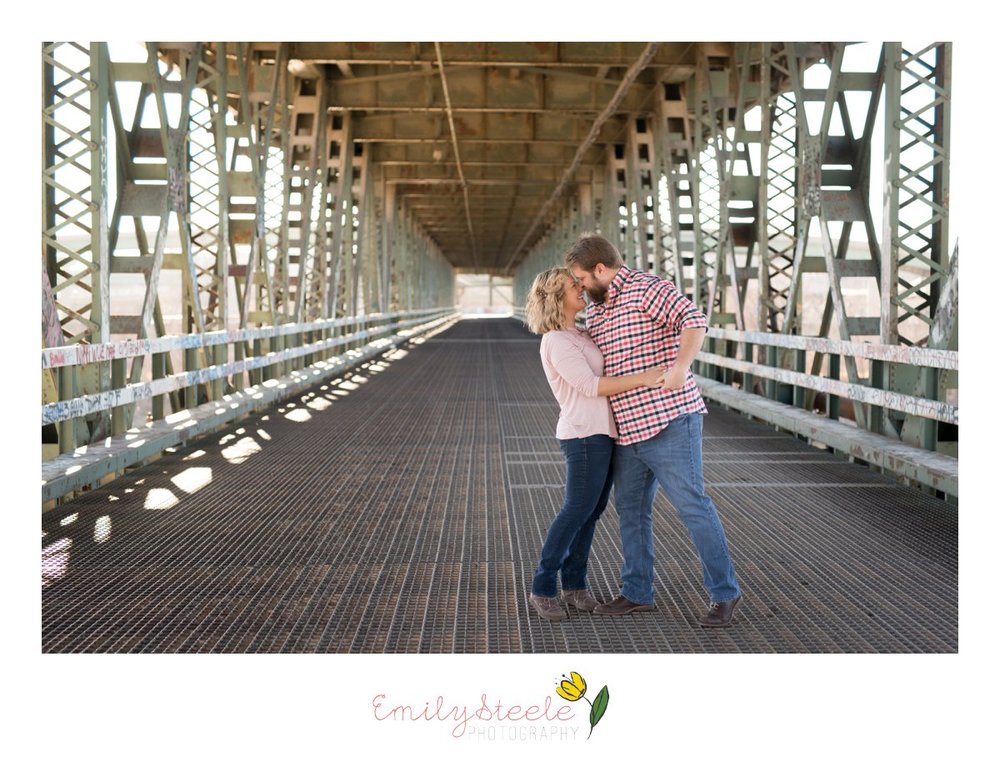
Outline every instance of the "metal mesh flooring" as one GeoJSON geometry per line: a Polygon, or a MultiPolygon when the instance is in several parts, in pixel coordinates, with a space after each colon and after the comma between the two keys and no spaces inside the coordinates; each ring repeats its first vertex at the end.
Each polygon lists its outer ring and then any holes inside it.
{"type": "MultiPolygon", "coordinates": [[[[541,621],[527,605],[530,580],[548,524],[562,504],[564,465],[553,433],[558,410],[541,372],[536,339],[513,320],[466,320],[385,362],[329,384],[178,451],[42,516],[42,645],[45,652],[250,652],[429,653],[588,652],[592,653],[957,652],[957,508],[712,405],[705,427],[705,478],[726,527],[745,597],[731,629],[706,631],[694,622],[705,606],[698,562],[685,531],[660,491],[654,505],[657,611],[622,617],[600,617],[574,611],[561,624],[541,621]]],[[[596,533],[590,569],[590,584],[599,599],[616,595],[621,557],[615,513],[610,507],[596,533]]]]}

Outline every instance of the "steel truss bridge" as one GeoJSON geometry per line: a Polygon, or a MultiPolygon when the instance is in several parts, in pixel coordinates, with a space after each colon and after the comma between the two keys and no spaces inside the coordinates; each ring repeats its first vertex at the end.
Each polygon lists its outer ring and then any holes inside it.
{"type": "MultiPolygon", "coordinates": [[[[186,455],[228,436],[254,455],[247,423],[327,397],[336,410],[337,388],[355,400],[414,361],[427,388],[416,393],[400,380],[385,389],[424,400],[436,417],[450,414],[424,398],[437,386],[478,422],[484,397],[518,416],[553,407],[543,389],[520,396],[497,385],[497,375],[534,390],[531,338],[517,326],[476,333],[455,309],[456,274],[481,273],[512,287],[515,317],[536,272],[556,264],[580,232],[597,231],[617,244],[630,266],[673,280],[709,317],[710,334],[694,368],[724,436],[766,437],[781,431],[800,462],[823,455],[829,473],[800,481],[819,491],[837,468],[851,468],[844,485],[880,484],[902,533],[917,514],[933,525],[926,551],[954,575],[958,488],[958,246],[949,225],[952,44],[883,43],[860,64],[853,44],[820,42],[516,43],[210,42],[121,44],[43,43],[42,289],[43,571],[51,650],[205,649],[476,650],[667,648],[662,631],[631,645],[604,631],[567,646],[527,629],[462,635],[448,617],[408,640],[390,612],[385,633],[363,616],[339,634],[318,623],[309,637],[262,629],[253,642],[194,636],[196,623],[157,638],[144,631],[99,637],[61,617],[73,566],[66,520],[120,499],[168,463],[187,471],[186,455]],[[440,354],[439,378],[420,356],[467,342],[466,351],[440,354]],[[454,387],[452,373],[480,388],[454,387]],[[528,353],[504,355],[505,341],[528,353]],[[524,365],[516,377],[499,364],[524,365]]],[[[761,638],[712,646],[722,650],[954,650],[957,646],[957,591],[946,582],[942,617],[923,640],[857,633],[835,642],[760,628],[761,638]]],[[[462,482],[460,498],[478,504],[560,481],[559,463],[542,447],[513,448],[505,439],[506,465],[462,482]],[[519,487],[513,466],[539,472],[519,487]]],[[[410,475],[455,467],[461,455],[444,450],[433,467],[390,457],[394,445],[363,425],[373,410],[354,410],[351,426],[369,433],[343,459],[367,458],[367,474],[398,467],[410,475]]],[[[256,479],[295,494],[323,440],[296,447],[256,479]]],[[[527,618],[518,586],[536,549],[526,543],[503,587],[483,594],[495,623],[498,599],[527,618]]],[[[490,563],[468,548],[493,547],[495,526],[482,517],[465,526],[465,549],[447,563],[490,563]]],[[[451,425],[441,447],[467,448],[479,429],[451,425]]],[[[322,584],[359,586],[361,557],[322,584]]],[[[99,566],[103,512],[76,541],[92,545],[99,566]]],[[[396,519],[388,514],[358,535],[376,541],[396,519]]],[[[868,497],[845,489],[837,502],[858,513],[868,497]]],[[[478,567],[465,567],[470,589],[488,589],[478,567]]],[[[437,417],[408,426],[413,436],[441,427],[437,417]]],[[[550,435],[544,426],[510,435],[528,442],[550,435]]],[[[778,470],[750,480],[762,488],[789,476],[778,470]]],[[[774,504],[813,500],[806,485],[774,504]]],[[[219,591],[251,584],[245,576],[219,583],[219,591]]],[[[243,494],[239,477],[218,499],[243,494]]],[[[550,503],[533,503],[543,529],[550,503]]],[[[926,559],[918,541],[912,579],[926,559]]],[[[333,424],[325,437],[348,437],[333,424]]],[[[759,566],[762,581],[778,574],[759,566]]]]}

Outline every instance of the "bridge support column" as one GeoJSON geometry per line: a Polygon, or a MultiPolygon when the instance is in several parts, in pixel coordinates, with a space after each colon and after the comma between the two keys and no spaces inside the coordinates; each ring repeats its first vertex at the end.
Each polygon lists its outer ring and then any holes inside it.
{"type": "MultiPolygon", "coordinates": [[[[109,58],[106,44],[55,43],[42,44],[43,83],[42,254],[54,309],[53,324],[57,322],[61,329],[42,336],[44,345],[88,343],[97,344],[111,340],[109,206],[108,186],[109,158],[109,126],[107,118],[110,86],[109,58]]],[[[63,401],[77,395],[108,391],[111,381],[107,362],[95,368],[61,370],[54,386],[63,401]]],[[[111,418],[107,411],[58,426],[60,452],[72,451],[76,446],[102,439],[110,434],[111,418]]]]}
{"type": "MultiPolygon", "coordinates": [[[[957,349],[957,332],[953,318],[957,313],[957,249],[949,263],[949,219],[951,108],[951,43],[937,43],[922,47],[899,43],[885,43],[884,52],[886,141],[883,231],[881,337],[883,343],[957,349]]],[[[941,427],[937,422],[894,411],[883,418],[883,432],[928,449],[957,450],[957,434],[949,427],[941,427]]],[[[949,393],[948,380],[942,385],[933,370],[897,367],[888,365],[881,381],[886,389],[938,398],[949,393]]]]}

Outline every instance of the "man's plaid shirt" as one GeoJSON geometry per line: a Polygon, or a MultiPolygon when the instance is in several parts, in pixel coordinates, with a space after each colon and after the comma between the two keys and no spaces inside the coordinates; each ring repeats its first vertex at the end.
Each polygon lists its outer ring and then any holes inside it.
{"type": "MultiPolygon", "coordinates": [[[[622,267],[610,283],[604,304],[590,303],[586,313],[587,330],[604,356],[604,373],[610,377],[636,373],[658,366],[672,367],[678,355],[681,331],[690,328],[707,328],[707,318],[672,283],[651,274],[622,267]]],[[[707,410],[692,374],[689,370],[684,385],[679,391],[641,388],[610,396],[609,400],[618,430],[618,443],[624,445],[640,442],[657,434],[673,419],[688,413],[706,414],[707,410]]]]}

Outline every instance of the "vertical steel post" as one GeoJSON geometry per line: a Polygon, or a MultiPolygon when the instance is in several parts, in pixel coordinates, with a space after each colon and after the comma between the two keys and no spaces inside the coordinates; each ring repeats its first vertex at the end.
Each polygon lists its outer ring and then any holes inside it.
{"type": "MultiPolygon", "coordinates": [[[[885,44],[886,134],[883,238],[885,247],[881,261],[882,313],[880,337],[884,343],[923,344],[930,342],[944,282],[949,277],[948,246],[951,79],[951,43],[935,43],[919,48],[899,43],[885,44]]],[[[938,449],[938,424],[916,416],[893,413],[886,418],[885,433],[900,436],[904,441],[930,449],[938,449]]],[[[883,381],[887,389],[934,398],[939,392],[936,372],[891,364],[883,381]]]]}
{"type": "MultiPolygon", "coordinates": [[[[66,343],[100,343],[110,338],[110,255],[108,197],[108,120],[109,71],[107,46],[101,42],[88,46],[71,43],[45,43],[42,48],[43,71],[42,240],[44,264],[66,343]]],[[[110,379],[107,362],[86,367],[64,369],[58,373],[58,398],[67,400],[80,393],[95,393],[109,389],[110,379]]],[[[106,411],[85,418],[63,422],[58,426],[61,452],[69,452],[78,445],[106,437],[111,427],[110,414],[106,411]]]]}
{"type": "Polygon", "coordinates": [[[384,313],[392,311],[392,290],[395,253],[396,219],[396,189],[394,185],[387,184],[383,180],[384,198],[383,234],[382,289],[380,303],[380,311],[384,313]]]}
{"type": "Polygon", "coordinates": [[[659,136],[655,145],[667,193],[667,213],[664,219],[669,225],[662,238],[663,275],[671,280],[682,293],[691,294],[692,280],[685,273],[686,253],[692,250],[693,224],[688,221],[691,209],[690,169],[692,152],[691,122],[682,84],[660,83],[663,90],[662,98],[658,99],[656,122],[659,136]],[[688,205],[682,211],[682,201],[688,205]]]}

